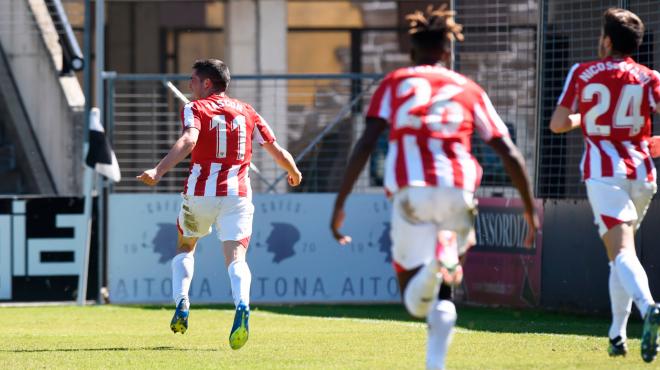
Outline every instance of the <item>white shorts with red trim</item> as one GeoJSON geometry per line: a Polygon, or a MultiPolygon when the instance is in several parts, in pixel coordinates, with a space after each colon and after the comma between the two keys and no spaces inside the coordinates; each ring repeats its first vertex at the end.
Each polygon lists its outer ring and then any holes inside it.
{"type": "Polygon", "coordinates": [[[394,194],[391,226],[392,254],[395,270],[409,270],[420,266],[437,257],[444,243],[457,243],[460,256],[464,254],[468,248],[475,244],[474,225],[476,213],[476,202],[472,192],[452,187],[407,187],[394,194]]]}
{"type": "Polygon", "coordinates": [[[211,233],[213,224],[215,224],[219,241],[238,241],[247,247],[252,233],[252,227],[254,208],[250,197],[230,196],[214,197],[194,196],[182,194],[182,203],[179,215],[177,219],[177,226],[182,236],[201,238],[211,233]]]}
{"type": "Polygon", "coordinates": [[[617,178],[599,178],[586,180],[586,185],[587,193],[594,215],[594,221],[598,228],[601,237],[610,229],[620,224],[631,222],[637,231],[644,217],[650,203],[657,190],[657,186],[655,182],[647,182],[643,180],[632,180],[617,178]]]}

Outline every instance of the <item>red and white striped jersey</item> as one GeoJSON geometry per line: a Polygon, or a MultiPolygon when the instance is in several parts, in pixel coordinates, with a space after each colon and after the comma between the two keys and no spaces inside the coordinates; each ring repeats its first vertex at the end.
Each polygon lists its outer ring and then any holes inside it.
{"type": "Polygon", "coordinates": [[[192,152],[189,175],[184,187],[184,194],[199,196],[222,196],[235,195],[244,197],[251,195],[251,190],[249,176],[249,169],[252,153],[252,143],[254,136],[260,144],[275,142],[275,137],[268,124],[250,105],[222,94],[196,100],[185,105],[182,112],[182,123],[183,129],[194,128],[200,131],[196,146],[192,152]]]}
{"type": "Polygon", "coordinates": [[[479,185],[483,171],[471,152],[471,137],[475,129],[484,141],[509,135],[507,128],[498,115],[487,95],[480,86],[462,75],[440,66],[425,65],[398,69],[387,75],[376,90],[368,110],[367,117],[380,118],[390,123],[389,145],[385,163],[385,188],[388,193],[393,193],[407,186],[425,186],[454,187],[474,192],[479,185]]]}
{"type": "Polygon", "coordinates": [[[585,140],[585,150],[581,164],[583,179],[602,178],[613,177],[654,182],[656,178],[656,170],[649,152],[648,140],[651,135],[651,116],[660,102],[660,76],[657,72],[637,63],[632,58],[616,59],[609,57],[601,60],[575,64],[569,71],[558,105],[566,107],[575,113],[580,113],[582,121],[581,127],[585,140]]]}

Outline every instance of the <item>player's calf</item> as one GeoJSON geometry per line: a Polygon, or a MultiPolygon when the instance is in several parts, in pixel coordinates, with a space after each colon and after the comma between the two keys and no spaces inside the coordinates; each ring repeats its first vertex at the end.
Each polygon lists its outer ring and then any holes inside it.
{"type": "Polygon", "coordinates": [[[452,338],[453,330],[457,317],[456,309],[452,301],[448,300],[435,301],[435,302],[427,317],[428,329],[427,355],[426,364],[426,369],[445,369],[445,361],[448,349],[452,338]]]}
{"type": "Polygon", "coordinates": [[[418,318],[422,318],[426,317],[430,306],[438,292],[442,277],[438,274],[439,266],[438,261],[432,260],[420,268],[405,287],[403,291],[403,300],[406,308],[410,315],[418,318]]]}

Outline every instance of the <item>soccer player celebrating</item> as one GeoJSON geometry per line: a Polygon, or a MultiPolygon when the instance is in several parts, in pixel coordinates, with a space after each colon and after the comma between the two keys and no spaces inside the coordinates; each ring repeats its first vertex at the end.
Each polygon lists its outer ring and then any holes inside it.
{"type": "Polygon", "coordinates": [[[653,361],[657,353],[657,333],[660,322],[660,306],[655,304],[650,292],[647,276],[636,254],[634,236],[656,191],[656,173],[649,149],[652,113],[660,108],[660,75],[635,61],[630,56],[641,44],[645,27],[638,16],[628,10],[611,8],[604,13],[602,31],[599,43],[600,60],[576,64],[570,69],[565,85],[550,123],[550,129],[555,133],[563,133],[581,127],[586,145],[581,167],[595,221],[606,248],[610,266],[609,289],[612,312],[612,324],[609,331],[609,355],[626,355],[626,325],[633,300],[645,319],[641,347],[642,358],[647,362],[653,361]]]}
{"type": "Polygon", "coordinates": [[[290,153],[276,143],[274,134],[265,120],[249,105],[225,95],[230,81],[229,69],[222,61],[215,59],[199,60],[194,63],[190,83],[190,87],[195,100],[185,105],[182,112],[183,134],[157,166],[142,173],[137,178],[147,185],[154,186],[170,170],[191,153],[190,172],[182,193],[182,206],[176,223],[178,230],[177,253],[172,262],[172,284],[176,310],[170,326],[174,333],[187,331],[190,301],[188,294],[194,270],[194,251],[198,239],[209,234],[214,223],[220,240],[222,244],[236,312],[229,339],[231,348],[239,350],[248,340],[249,298],[251,273],[245,258],[251,234],[254,209],[252,202],[250,180],[248,173],[252,154],[252,143],[254,137],[274,159],[280,167],[288,172],[288,181],[291,186],[298,186],[303,178],[290,153]]]}
{"type": "Polygon", "coordinates": [[[389,146],[385,164],[385,188],[393,203],[391,226],[392,255],[405,306],[412,316],[426,318],[429,325],[426,364],[428,369],[442,369],[456,318],[456,311],[451,299],[451,288],[447,283],[460,283],[461,271],[457,256],[464,254],[474,242],[475,193],[483,171],[471,153],[471,136],[475,130],[499,154],[510,177],[522,196],[529,230],[525,243],[531,245],[539,224],[522,155],[511,141],[507,128],[498,115],[483,89],[464,76],[445,67],[451,59],[451,40],[462,41],[461,26],[454,22],[454,12],[442,7],[435,10],[430,6],[425,13],[418,11],[407,16],[412,47],[411,55],[414,66],[395,70],[387,75],[376,90],[368,110],[365,130],[355,147],[347,167],[345,176],[336,200],[331,225],[334,236],[342,245],[351,241],[350,237],[339,232],[345,218],[344,207],[346,199],[382,132],[389,127],[389,146]]]}

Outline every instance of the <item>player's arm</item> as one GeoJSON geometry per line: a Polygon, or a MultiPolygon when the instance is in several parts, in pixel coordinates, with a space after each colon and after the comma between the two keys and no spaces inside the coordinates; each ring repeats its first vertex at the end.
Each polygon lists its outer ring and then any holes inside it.
{"type": "Polygon", "coordinates": [[[357,142],[349,159],[343,180],[336,198],[331,223],[331,229],[334,237],[340,244],[345,245],[351,241],[350,237],[342,234],[339,230],[343,223],[345,217],[344,206],[346,200],[365,165],[370,155],[373,151],[380,135],[387,127],[387,123],[384,119],[367,117],[366,128],[362,135],[357,142]]]}
{"type": "Polygon", "coordinates": [[[192,151],[196,145],[199,133],[199,129],[190,127],[184,130],[182,135],[173,146],[165,157],[154,168],[144,171],[141,175],[137,176],[137,179],[150,186],[156,185],[164,175],[180,162],[186,158],[192,151]]]}
{"type": "Polygon", "coordinates": [[[298,186],[302,179],[302,175],[297,166],[292,155],[288,151],[277,144],[277,142],[265,142],[262,146],[275,161],[277,165],[288,173],[288,183],[292,186],[298,186]]]}
{"type": "Polygon", "coordinates": [[[506,171],[511,179],[513,184],[519,192],[523,201],[525,210],[524,215],[529,227],[528,233],[525,240],[525,246],[531,246],[539,226],[539,220],[534,201],[528,174],[527,173],[523,156],[508,136],[491,139],[488,143],[501,158],[506,171]]]}
{"type": "Polygon", "coordinates": [[[573,114],[577,111],[578,103],[578,96],[579,96],[576,76],[577,76],[581,65],[578,63],[573,65],[569,71],[564,84],[562,92],[558,99],[556,108],[551,118],[549,127],[552,132],[556,134],[559,134],[567,132],[579,127],[581,123],[581,116],[578,114],[573,114]]]}
{"type": "Polygon", "coordinates": [[[573,114],[569,109],[565,107],[560,105],[555,110],[552,116],[550,123],[550,129],[553,133],[558,134],[564,133],[580,127],[581,123],[581,118],[580,114],[573,114]]]}

